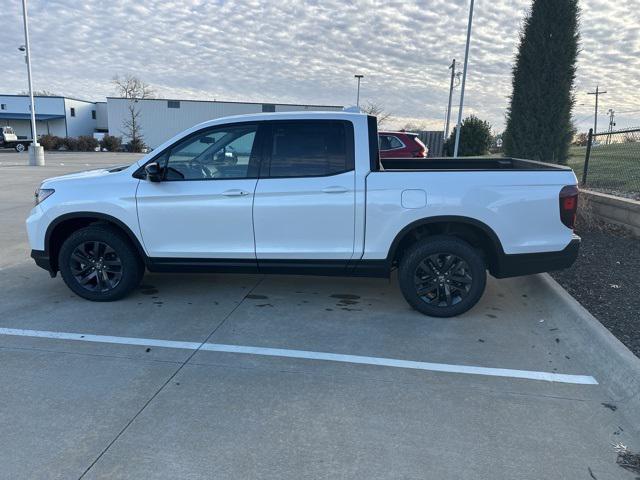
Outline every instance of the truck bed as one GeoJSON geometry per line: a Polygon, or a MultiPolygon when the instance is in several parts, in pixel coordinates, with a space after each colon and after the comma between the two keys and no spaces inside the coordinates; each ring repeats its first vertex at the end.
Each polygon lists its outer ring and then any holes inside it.
{"type": "Polygon", "coordinates": [[[428,158],[424,159],[408,158],[393,158],[381,159],[382,168],[379,170],[390,171],[427,171],[431,170],[442,171],[494,171],[498,170],[513,171],[542,171],[547,170],[551,171],[566,170],[572,170],[567,166],[507,157],[461,157],[455,158],[443,157],[441,158],[428,158]]]}

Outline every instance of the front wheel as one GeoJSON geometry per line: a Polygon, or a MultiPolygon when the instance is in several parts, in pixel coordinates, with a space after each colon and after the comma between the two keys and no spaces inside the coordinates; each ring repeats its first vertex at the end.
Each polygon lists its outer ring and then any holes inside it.
{"type": "Polygon", "coordinates": [[[69,288],[78,295],[86,299],[94,301],[113,301],[124,297],[138,286],[144,274],[144,265],[135,248],[124,235],[112,227],[100,225],[95,225],[78,230],[65,240],[60,250],[58,259],[61,276],[69,288]]]}
{"type": "Polygon", "coordinates": [[[466,242],[455,237],[445,236],[436,236],[412,245],[401,259],[399,267],[399,281],[401,290],[408,303],[414,308],[425,315],[437,317],[450,317],[462,314],[472,308],[480,300],[486,285],[486,265],[481,253],[466,242]]]}
{"type": "Polygon", "coordinates": [[[14,148],[16,152],[20,153],[24,152],[26,148],[24,144],[22,143],[17,143],[14,148]]]}

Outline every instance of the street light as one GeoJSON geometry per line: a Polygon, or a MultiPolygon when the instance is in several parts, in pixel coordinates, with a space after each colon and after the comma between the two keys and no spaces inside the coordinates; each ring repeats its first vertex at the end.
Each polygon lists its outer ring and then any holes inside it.
{"type": "Polygon", "coordinates": [[[27,0],[22,0],[24,26],[25,44],[19,47],[19,51],[24,52],[27,65],[28,81],[30,104],[31,127],[32,133],[32,142],[28,150],[29,156],[29,165],[34,166],[44,166],[45,162],[44,157],[44,149],[38,143],[37,138],[35,114],[35,105],[33,93],[32,77],[30,51],[29,35],[28,28],[28,19],[27,0]]]}
{"type": "Polygon", "coordinates": [[[463,110],[465,89],[470,44],[472,23],[473,16],[474,0],[471,0],[470,5],[467,34],[464,65],[461,90],[460,103],[458,114],[458,120],[456,130],[456,135],[454,151],[454,157],[458,157],[459,144],[463,110]]]}
{"type": "Polygon", "coordinates": [[[353,76],[357,79],[357,100],[356,105],[359,109],[360,91],[360,87],[361,79],[365,76],[361,74],[357,74],[353,76]]]}

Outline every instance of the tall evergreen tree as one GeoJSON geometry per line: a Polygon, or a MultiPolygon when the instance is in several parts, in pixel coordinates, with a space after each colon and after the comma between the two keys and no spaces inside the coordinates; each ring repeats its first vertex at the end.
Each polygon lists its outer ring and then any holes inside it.
{"type": "Polygon", "coordinates": [[[567,160],[569,148],[574,132],[571,115],[574,104],[574,84],[579,46],[579,13],[578,0],[533,0],[532,6],[525,19],[520,35],[520,43],[513,70],[513,89],[507,114],[507,123],[504,135],[504,147],[506,155],[564,164],[567,160]]]}

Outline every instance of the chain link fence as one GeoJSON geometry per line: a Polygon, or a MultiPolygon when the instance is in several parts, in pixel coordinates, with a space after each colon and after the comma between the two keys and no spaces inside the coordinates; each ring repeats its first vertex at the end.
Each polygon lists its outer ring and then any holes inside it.
{"type": "Polygon", "coordinates": [[[624,197],[640,200],[640,129],[627,129],[629,130],[609,131],[595,134],[590,130],[585,146],[576,146],[572,147],[569,163],[580,179],[582,187],[624,197]]]}

